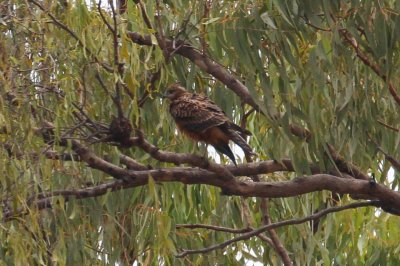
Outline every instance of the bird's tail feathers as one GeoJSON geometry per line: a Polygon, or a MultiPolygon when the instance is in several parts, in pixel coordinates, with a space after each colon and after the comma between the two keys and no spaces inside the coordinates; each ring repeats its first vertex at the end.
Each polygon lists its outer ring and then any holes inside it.
{"type": "Polygon", "coordinates": [[[237,166],[237,164],[235,158],[235,157],[232,151],[227,143],[220,143],[217,145],[213,145],[213,146],[217,151],[222,153],[229,157],[236,166],[237,166]]]}
{"type": "Polygon", "coordinates": [[[239,146],[240,146],[245,154],[246,155],[250,156],[254,156],[257,154],[253,152],[251,147],[247,144],[246,140],[241,137],[239,133],[233,130],[229,130],[228,132],[231,140],[239,146]]]}

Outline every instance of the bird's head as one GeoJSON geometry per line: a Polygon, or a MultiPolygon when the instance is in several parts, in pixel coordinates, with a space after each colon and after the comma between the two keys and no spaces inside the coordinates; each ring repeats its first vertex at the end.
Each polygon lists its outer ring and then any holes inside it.
{"type": "Polygon", "coordinates": [[[166,93],[162,96],[170,100],[174,100],[178,98],[184,94],[188,93],[180,84],[176,83],[171,85],[167,88],[167,89],[166,93]]]}

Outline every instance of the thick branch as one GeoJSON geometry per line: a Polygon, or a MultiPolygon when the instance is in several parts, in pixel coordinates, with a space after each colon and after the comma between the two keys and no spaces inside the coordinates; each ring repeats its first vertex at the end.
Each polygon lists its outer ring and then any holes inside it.
{"type": "MultiPolygon", "coordinates": [[[[150,176],[157,182],[180,182],[186,184],[205,184],[219,187],[231,195],[254,197],[265,197],[274,198],[298,196],[307,193],[325,190],[343,194],[357,194],[362,195],[367,199],[376,199],[380,200],[382,209],[388,212],[399,215],[400,213],[400,193],[392,190],[382,185],[363,180],[343,178],[325,174],[318,174],[310,176],[298,177],[290,181],[274,182],[251,182],[247,181],[235,182],[218,178],[217,174],[203,169],[193,168],[178,168],[138,171],[124,171],[120,174],[119,169],[110,171],[117,175],[121,174],[124,179],[130,181],[117,180],[113,182],[94,187],[46,195],[34,203],[33,207],[37,209],[51,208],[52,196],[63,195],[68,202],[69,196],[74,196],[78,198],[84,198],[100,196],[106,193],[110,190],[115,190],[124,189],[146,185],[150,176]]],[[[240,165],[237,167],[227,167],[231,172],[235,176],[245,175],[251,168],[246,165],[240,165]]],[[[3,214],[3,221],[7,221],[13,219],[13,217],[25,214],[23,210],[15,212],[11,212],[3,214]]],[[[267,173],[266,169],[256,167],[253,169],[258,169],[258,174],[267,173]]],[[[276,164],[272,160],[270,164],[276,164]]],[[[265,165],[269,162],[263,162],[265,165]]]]}
{"type": "Polygon", "coordinates": [[[223,166],[210,161],[203,157],[192,154],[175,153],[161,150],[156,147],[149,142],[145,139],[142,132],[138,131],[139,137],[130,139],[130,144],[139,147],[154,158],[161,162],[166,162],[173,163],[177,165],[186,163],[188,164],[206,169],[215,173],[221,178],[229,179],[234,181],[234,177],[227,168],[223,166]]]}
{"type": "Polygon", "coordinates": [[[77,141],[75,140],[71,140],[71,144],[72,148],[80,158],[80,159],[88,164],[91,168],[99,170],[112,176],[118,179],[124,179],[125,176],[128,175],[128,170],[124,169],[113,164],[99,157],[85,146],[77,141]]]}

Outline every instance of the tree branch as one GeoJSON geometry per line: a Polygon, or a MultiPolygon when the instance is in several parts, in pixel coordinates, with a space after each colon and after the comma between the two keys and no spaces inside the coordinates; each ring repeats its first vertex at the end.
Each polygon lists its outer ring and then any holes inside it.
{"type": "MultiPolygon", "coordinates": [[[[52,197],[60,195],[64,197],[67,202],[72,195],[78,198],[87,198],[100,196],[110,191],[142,186],[146,185],[150,176],[157,182],[179,182],[185,184],[205,184],[219,187],[231,195],[254,197],[267,197],[271,198],[290,197],[302,195],[308,193],[325,190],[343,194],[355,194],[362,195],[367,199],[378,199],[381,203],[380,207],[385,211],[393,214],[400,215],[400,193],[392,190],[382,185],[363,180],[342,178],[326,174],[318,174],[310,176],[301,176],[289,181],[273,182],[259,182],[223,180],[217,174],[203,169],[178,167],[139,171],[130,171],[116,167],[116,169],[112,168],[109,172],[115,177],[120,179],[112,182],[82,189],[61,191],[46,194],[32,203],[31,208],[39,210],[52,207],[52,197]]],[[[240,165],[227,167],[232,174],[236,176],[244,176],[252,167],[248,165],[240,165]]],[[[7,221],[27,213],[26,209],[21,209],[14,212],[7,212],[3,214],[3,221],[7,221]]],[[[258,174],[267,173],[265,167],[256,167],[257,163],[252,163],[253,169],[258,169],[258,174]]],[[[267,161],[262,163],[276,165],[275,161],[267,161]]],[[[103,169],[105,166],[97,168],[103,169]]],[[[92,165],[96,166],[96,162],[92,165]]]]}
{"type": "Polygon", "coordinates": [[[178,229],[186,228],[187,229],[198,229],[198,228],[202,229],[206,229],[215,231],[231,233],[235,234],[239,234],[249,232],[255,230],[251,228],[251,227],[239,229],[224,227],[212,225],[200,224],[176,224],[175,228],[178,229]]]}
{"type": "MultiPolygon", "coordinates": [[[[112,176],[118,179],[124,179],[125,176],[128,175],[128,170],[124,169],[113,164],[99,157],[87,147],[76,140],[63,137],[60,139],[59,146],[67,146],[70,144],[72,149],[76,154],[82,162],[86,162],[91,168],[99,170],[112,176]]],[[[42,134],[45,141],[54,141],[54,125],[49,122],[44,122],[42,128],[35,131],[42,134]]]]}
{"type": "MultiPolygon", "coordinates": [[[[183,56],[187,58],[198,66],[202,70],[208,73],[216,78],[236,93],[240,98],[244,102],[250,105],[256,110],[260,112],[261,110],[258,105],[251,96],[249,91],[247,87],[243,84],[223,67],[205,55],[201,54],[196,48],[187,43],[180,41],[175,42],[169,39],[165,38],[165,44],[169,49],[174,50],[178,54],[183,56]]],[[[135,43],[142,45],[152,46],[151,35],[142,35],[138,33],[134,32],[127,32],[127,36],[135,43]]],[[[164,46],[159,48],[164,49],[164,46]]]]}
{"type": "MultiPolygon", "coordinates": [[[[390,93],[398,104],[400,105],[400,97],[397,93],[395,88],[393,84],[389,79],[385,73],[383,73],[378,64],[377,64],[370,59],[360,48],[355,38],[345,29],[339,29],[339,32],[346,42],[352,46],[355,51],[357,56],[362,62],[376,73],[383,81],[387,83],[389,90],[390,93]]],[[[329,32],[333,31],[330,29],[325,29],[318,27],[314,25],[309,22],[308,18],[304,17],[303,18],[306,24],[318,30],[329,32]]],[[[362,29],[361,32],[363,32],[362,29]]],[[[361,33],[364,34],[366,33],[361,33]]]]}
{"type": "MultiPolygon", "coordinates": [[[[274,228],[269,228],[267,230],[269,234],[271,241],[272,239],[273,246],[278,254],[282,260],[285,266],[289,266],[293,265],[293,263],[289,256],[289,254],[287,250],[283,245],[279,237],[274,228]]],[[[265,198],[262,198],[260,204],[260,208],[262,212],[262,218],[264,226],[272,224],[271,221],[269,211],[269,200],[265,198]]]]}
{"type": "Polygon", "coordinates": [[[113,70],[111,67],[100,61],[88,47],[83,44],[83,43],[77,35],[67,26],[60,21],[52,14],[48,11],[38,2],[34,0],[27,0],[30,2],[34,4],[35,5],[47,15],[52,20],[54,24],[60,28],[65,31],[78,42],[79,46],[80,46],[94,59],[96,63],[100,64],[105,70],[111,73],[113,70]]]}
{"type": "MultiPolygon", "coordinates": [[[[177,224],[175,228],[178,229],[184,229],[182,228],[191,229],[196,229],[198,228],[203,229],[207,229],[220,232],[224,232],[228,233],[239,234],[253,231],[255,229],[251,227],[248,227],[239,229],[224,227],[211,225],[199,224],[177,224]]],[[[267,237],[263,234],[258,234],[257,237],[266,242],[274,248],[274,244],[271,239],[267,237]]]]}
{"type": "Polygon", "coordinates": [[[231,239],[222,243],[205,248],[201,249],[193,250],[184,250],[180,253],[176,255],[177,258],[181,258],[186,256],[190,254],[203,254],[217,249],[221,249],[231,244],[239,241],[246,240],[263,232],[269,229],[272,229],[289,225],[299,224],[318,219],[330,213],[338,212],[344,210],[357,208],[371,206],[379,206],[381,202],[377,201],[369,201],[365,202],[360,202],[349,204],[344,206],[332,207],[321,211],[309,216],[303,218],[287,220],[266,225],[259,228],[250,232],[242,234],[242,235],[231,239]]]}
{"type": "Polygon", "coordinates": [[[98,4],[98,11],[102,20],[107,27],[111,33],[113,37],[114,60],[114,65],[120,78],[115,83],[115,95],[114,102],[116,105],[118,113],[118,117],[121,118],[123,117],[123,112],[121,102],[121,93],[120,84],[123,77],[124,71],[124,64],[120,62],[119,57],[119,49],[118,36],[117,19],[117,15],[114,6],[113,1],[108,1],[111,7],[113,22],[113,26],[108,22],[102,11],[101,4],[102,1],[100,0],[98,4]]]}
{"type": "Polygon", "coordinates": [[[384,154],[386,160],[388,160],[397,171],[400,171],[400,161],[397,160],[392,156],[386,152],[379,146],[377,148],[380,152],[384,154]]]}
{"type": "Polygon", "coordinates": [[[400,104],[400,97],[397,93],[395,88],[393,84],[389,79],[387,75],[380,69],[379,65],[373,62],[360,48],[357,42],[353,36],[345,29],[344,29],[339,30],[339,31],[346,42],[352,46],[355,51],[357,56],[362,62],[376,73],[383,81],[387,83],[389,90],[390,93],[393,97],[397,103],[399,106],[400,104]]]}
{"type": "Polygon", "coordinates": [[[139,147],[154,158],[161,162],[166,162],[173,163],[177,165],[186,163],[190,165],[200,167],[207,170],[211,171],[217,174],[221,178],[223,178],[234,181],[234,177],[227,168],[223,166],[210,161],[203,157],[198,156],[194,154],[175,153],[161,150],[147,141],[144,136],[142,131],[138,130],[138,137],[130,139],[130,144],[139,147]]]}
{"type": "MultiPolygon", "coordinates": [[[[208,57],[207,55],[203,54],[190,44],[183,41],[175,41],[165,38],[164,42],[167,48],[160,46],[161,49],[173,50],[173,52],[187,58],[203,71],[214,77],[225,85],[230,89],[241,99],[242,103],[245,103],[251,106],[257,111],[265,115],[266,115],[257,103],[252,97],[247,87],[238,79],[221,65],[208,57]]],[[[150,35],[143,35],[136,32],[127,31],[127,35],[131,40],[131,41],[139,45],[153,46],[150,35]]],[[[312,134],[306,129],[296,124],[291,124],[290,127],[291,132],[296,136],[308,140],[312,137],[312,134]]],[[[275,119],[279,118],[279,115],[273,114],[274,118],[275,119]]]]}
{"type": "Polygon", "coordinates": [[[396,132],[400,132],[400,129],[389,125],[384,122],[380,120],[377,120],[377,122],[386,127],[387,128],[388,128],[396,132]]]}
{"type": "Polygon", "coordinates": [[[329,152],[333,160],[340,171],[348,174],[358,179],[368,180],[372,179],[367,175],[365,174],[355,165],[346,161],[334,148],[331,144],[327,144],[329,152]]]}

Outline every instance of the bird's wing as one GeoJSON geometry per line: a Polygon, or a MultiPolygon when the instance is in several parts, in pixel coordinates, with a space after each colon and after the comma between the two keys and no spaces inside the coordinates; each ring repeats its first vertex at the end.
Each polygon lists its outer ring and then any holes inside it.
{"type": "Polygon", "coordinates": [[[172,102],[170,106],[170,110],[171,114],[179,126],[180,127],[190,131],[198,132],[202,132],[207,129],[211,127],[218,126],[229,122],[228,118],[222,110],[214,103],[206,97],[194,94],[190,94],[179,98],[172,102]]]}

